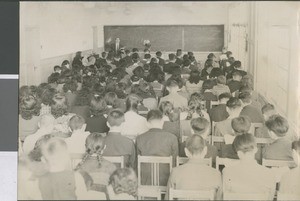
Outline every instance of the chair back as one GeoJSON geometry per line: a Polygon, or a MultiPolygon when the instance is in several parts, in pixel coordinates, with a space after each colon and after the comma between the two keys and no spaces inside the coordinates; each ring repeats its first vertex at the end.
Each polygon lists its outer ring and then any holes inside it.
{"type": "Polygon", "coordinates": [[[169,172],[171,173],[173,161],[172,156],[165,157],[155,156],[144,156],[138,155],[138,184],[139,186],[143,186],[141,183],[142,174],[141,173],[141,165],[142,163],[146,164],[150,164],[151,168],[150,172],[151,176],[151,186],[159,186],[161,193],[165,193],[166,191],[166,186],[161,186],[159,183],[160,178],[159,169],[160,164],[168,164],[169,166],[169,172]]]}
{"type": "Polygon", "coordinates": [[[224,194],[223,199],[226,200],[269,200],[274,198],[270,198],[270,194],[268,193],[238,193],[224,192],[224,194]]]}
{"type": "Polygon", "coordinates": [[[296,167],[296,165],[294,161],[277,160],[274,160],[262,159],[262,165],[266,167],[278,167],[276,168],[283,167],[288,167],[292,168],[296,167]]]}
{"type": "Polygon", "coordinates": [[[154,200],[161,200],[161,192],[159,187],[155,186],[139,186],[138,189],[138,200],[150,200],[150,198],[154,200]]]}
{"type": "Polygon", "coordinates": [[[281,193],[280,190],[277,194],[277,199],[278,201],[285,200],[300,200],[300,194],[296,195],[298,194],[289,194],[281,193]]]}
{"type": "Polygon", "coordinates": [[[250,130],[249,128],[249,133],[253,134],[254,136],[255,134],[255,132],[257,128],[259,128],[263,127],[263,123],[251,123],[250,130]]]}
{"type": "MultiPolygon", "coordinates": [[[[177,156],[176,161],[176,167],[185,163],[189,160],[187,157],[181,157],[177,156]]],[[[205,164],[211,167],[212,165],[212,158],[204,158],[203,160],[203,164],[205,164]]]]}
{"type": "Polygon", "coordinates": [[[223,166],[228,167],[233,165],[237,163],[238,161],[239,163],[239,159],[233,159],[225,158],[221,158],[217,156],[216,159],[216,167],[218,170],[220,165],[225,165],[223,166]]]}
{"type": "Polygon", "coordinates": [[[215,190],[178,190],[171,188],[169,190],[169,200],[175,200],[173,199],[184,200],[214,200],[215,192],[215,190]]]}

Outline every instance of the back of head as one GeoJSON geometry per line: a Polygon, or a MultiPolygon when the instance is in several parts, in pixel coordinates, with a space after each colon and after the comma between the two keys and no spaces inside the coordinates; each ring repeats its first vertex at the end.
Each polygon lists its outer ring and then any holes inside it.
{"type": "Polygon", "coordinates": [[[136,48],[133,48],[132,51],[134,53],[136,53],[140,51],[136,48]]]}
{"type": "Polygon", "coordinates": [[[149,122],[155,120],[159,120],[159,122],[162,118],[162,114],[161,111],[157,110],[150,110],[147,115],[147,121],[149,122]]]}
{"type": "Polygon", "coordinates": [[[133,111],[137,112],[138,110],[138,106],[142,100],[138,95],[134,94],[131,94],[127,97],[126,102],[126,111],[133,111]]]}
{"type": "Polygon", "coordinates": [[[239,93],[248,92],[251,94],[253,90],[250,86],[246,85],[242,86],[241,86],[239,90],[239,93]]]}
{"type": "Polygon", "coordinates": [[[236,135],[238,135],[248,133],[248,132],[250,129],[251,123],[251,119],[250,121],[249,117],[245,116],[241,116],[237,117],[233,119],[232,118],[231,125],[236,135]]]}
{"type": "Polygon", "coordinates": [[[238,97],[239,97],[239,98],[243,103],[247,104],[251,103],[251,98],[252,100],[251,93],[247,92],[243,92],[241,93],[240,93],[238,97]]]}
{"type": "Polygon", "coordinates": [[[192,119],[190,125],[191,123],[191,128],[192,128],[195,134],[200,134],[200,135],[205,133],[209,128],[210,125],[209,124],[208,120],[203,117],[200,117],[192,119]]]}
{"type": "Polygon", "coordinates": [[[193,155],[197,155],[201,154],[206,146],[206,143],[204,139],[199,135],[194,134],[194,135],[191,136],[187,138],[186,143],[186,147],[189,152],[193,155]]]}
{"type": "Polygon", "coordinates": [[[69,121],[69,127],[70,127],[72,131],[77,130],[83,129],[82,128],[85,123],[85,119],[82,116],[78,115],[74,115],[69,121]]]}
{"type": "Polygon", "coordinates": [[[144,59],[150,59],[151,58],[151,54],[145,54],[144,57],[144,59]]]}
{"type": "Polygon", "coordinates": [[[91,101],[90,105],[90,109],[91,115],[97,116],[101,115],[105,113],[107,108],[107,105],[103,97],[96,93],[96,94],[93,95],[91,101]]]}
{"type": "Polygon", "coordinates": [[[275,114],[276,113],[274,105],[270,103],[265,104],[261,109],[262,113],[263,114],[271,113],[275,114]]]}
{"type": "Polygon", "coordinates": [[[86,149],[86,153],[90,154],[90,155],[95,153],[98,154],[104,149],[105,145],[105,137],[100,133],[98,133],[94,132],[87,136],[85,143],[86,149]]]}
{"type": "Polygon", "coordinates": [[[41,151],[42,155],[50,164],[53,163],[67,163],[69,155],[68,154],[68,150],[66,142],[62,139],[57,137],[53,137],[51,138],[43,144],[41,146],[41,151]]]}
{"type": "Polygon", "coordinates": [[[245,134],[244,134],[236,136],[233,142],[233,147],[236,152],[240,152],[240,151],[244,153],[251,152],[255,150],[257,146],[256,143],[255,137],[251,134],[247,133],[245,134]]]}
{"type": "Polygon", "coordinates": [[[110,177],[109,182],[111,185],[113,189],[115,194],[119,194],[124,193],[134,196],[138,195],[137,194],[137,188],[138,186],[137,177],[133,169],[131,168],[118,168],[118,169],[114,171],[110,177]]]}
{"type": "Polygon", "coordinates": [[[218,84],[222,84],[225,85],[226,83],[226,77],[223,75],[221,75],[217,77],[217,82],[218,84]]]}
{"type": "Polygon", "coordinates": [[[191,61],[188,59],[186,60],[184,60],[182,64],[183,67],[189,67],[191,65],[191,61]]]}
{"type": "Polygon", "coordinates": [[[175,60],[176,57],[175,54],[172,53],[168,55],[169,57],[170,62],[171,61],[175,60]]]}
{"type": "Polygon", "coordinates": [[[200,72],[198,70],[194,70],[190,72],[189,82],[192,83],[198,84],[200,80],[200,72]]]}
{"type": "Polygon", "coordinates": [[[124,117],[124,113],[119,110],[112,110],[108,115],[107,121],[110,127],[115,127],[113,126],[117,127],[121,125],[125,120],[124,117]]]}
{"type": "Polygon", "coordinates": [[[172,79],[168,79],[166,85],[169,89],[171,89],[179,87],[178,82],[176,80],[172,79]]]}
{"type": "Polygon", "coordinates": [[[237,60],[238,61],[234,61],[233,65],[232,63],[233,67],[237,68],[241,68],[241,62],[237,60]]]}
{"type": "Polygon", "coordinates": [[[230,97],[226,104],[227,107],[232,110],[239,108],[241,108],[242,104],[240,100],[239,99],[235,97],[231,97],[231,99],[230,97]]]}
{"type": "Polygon", "coordinates": [[[116,102],[117,98],[117,97],[116,93],[112,92],[107,92],[109,93],[106,93],[104,97],[105,101],[108,106],[114,106],[116,102]]]}
{"type": "Polygon", "coordinates": [[[284,137],[288,131],[289,129],[289,125],[287,120],[283,117],[279,115],[272,115],[265,123],[265,124],[270,131],[274,132],[277,136],[278,137],[284,137]]]}
{"type": "Polygon", "coordinates": [[[168,101],[163,101],[165,102],[161,102],[159,108],[162,113],[162,114],[167,116],[173,111],[174,107],[172,103],[168,101]]]}
{"type": "Polygon", "coordinates": [[[161,51],[157,51],[156,54],[156,56],[160,58],[162,56],[162,52],[161,51]]]}
{"type": "Polygon", "coordinates": [[[221,94],[220,94],[218,98],[218,99],[221,103],[223,100],[227,102],[232,96],[230,93],[226,92],[221,94]]]}
{"type": "Polygon", "coordinates": [[[213,81],[209,79],[207,81],[206,79],[203,83],[202,88],[204,90],[208,89],[212,89],[214,85],[213,81]]]}

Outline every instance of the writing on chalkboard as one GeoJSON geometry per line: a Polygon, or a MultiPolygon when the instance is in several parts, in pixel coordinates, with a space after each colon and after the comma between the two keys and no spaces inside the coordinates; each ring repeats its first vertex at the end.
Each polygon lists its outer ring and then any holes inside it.
{"type": "Polygon", "coordinates": [[[174,51],[177,49],[181,49],[185,51],[206,52],[215,52],[222,51],[224,44],[224,25],[148,25],[144,25],[142,26],[104,26],[104,39],[105,43],[104,46],[106,51],[109,51],[111,47],[114,47],[114,43],[116,38],[120,38],[121,45],[129,49],[135,48],[139,48],[141,50],[145,48],[144,41],[151,41],[151,51],[174,51]]]}

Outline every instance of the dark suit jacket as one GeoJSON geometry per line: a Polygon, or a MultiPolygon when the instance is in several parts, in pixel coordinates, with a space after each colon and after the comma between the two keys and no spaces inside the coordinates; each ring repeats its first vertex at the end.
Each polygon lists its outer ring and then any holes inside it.
{"type": "Polygon", "coordinates": [[[211,108],[209,113],[211,120],[211,121],[218,122],[222,121],[227,119],[229,115],[227,111],[226,110],[226,104],[221,104],[217,106],[211,108]]]}
{"type": "Polygon", "coordinates": [[[255,107],[251,105],[248,105],[244,107],[241,112],[240,115],[248,116],[250,119],[252,124],[253,123],[263,123],[264,121],[264,119],[261,111],[255,107]]]}
{"type": "Polygon", "coordinates": [[[231,93],[232,93],[240,89],[242,85],[241,82],[233,80],[232,80],[227,83],[227,84],[229,88],[231,93]]]}
{"type": "Polygon", "coordinates": [[[175,63],[170,62],[166,64],[163,66],[163,71],[166,73],[172,74],[173,70],[177,68],[181,69],[180,68],[180,66],[179,65],[175,63]]]}
{"type": "Polygon", "coordinates": [[[180,66],[183,64],[183,60],[179,58],[177,58],[175,62],[177,64],[180,66]]]}
{"type": "Polygon", "coordinates": [[[165,60],[161,58],[158,58],[159,62],[158,60],[158,64],[161,66],[164,66],[165,64],[165,60]]]}
{"type": "Polygon", "coordinates": [[[87,127],[86,125],[86,130],[92,133],[95,132],[101,133],[105,133],[109,131],[109,129],[107,125],[107,119],[102,115],[98,116],[88,117],[86,120],[87,127]]]}
{"type": "Polygon", "coordinates": [[[292,152],[291,144],[292,146],[292,142],[287,136],[278,139],[268,146],[263,150],[263,158],[273,160],[282,160],[293,161],[292,152]]]}
{"type": "MultiPolygon", "coordinates": [[[[173,164],[175,164],[175,160],[178,153],[178,143],[177,139],[175,135],[165,131],[161,129],[153,128],[143,134],[137,136],[136,141],[137,154],[144,156],[173,156],[173,164]]],[[[142,185],[151,185],[151,168],[149,164],[142,164],[142,177],[141,179],[142,185]]],[[[159,169],[160,179],[159,181],[161,186],[166,186],[170,174],[169,170],[169,166],[162,164],[159,169]]]]}

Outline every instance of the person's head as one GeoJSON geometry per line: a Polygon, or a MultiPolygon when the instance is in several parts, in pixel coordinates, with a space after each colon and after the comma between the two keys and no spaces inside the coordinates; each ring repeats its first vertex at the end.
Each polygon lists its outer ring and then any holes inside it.
{"type": "Polygon", "coordinates": [[[104,99],[108,107],[113,108],[115,107],[117,99],[118,99],[117,94],[114,92],[109,92],[105,94],[104,99]]]}
{"type": "Polygon", "coordinates": [[[182,64],[182,67],[185,68],[189,68],[191,64],[191,61],[189,60],[184,60],[182,64]]]}
{"type": "Polygon", "coordinates": [[[169,79],[166,84],[166,86],[167,90],[171,93],[179,91],[179,86],[177,81],[173,79],[169,79]]]}
{"type": "Polygon", "coordinates": [[[69,114],[68,113],[68,109],[65,96],[63,94],[57,93],[56,93],[53,98],[53,101],[50,106],[51,106],[51,113],[54,117],[55,118],[61,117],[61,116],[69,114]]]}
{"type": "Polygon", "coordinates": [[[63,90],[66,94],[67,92],[71,92],[73,93],[77,91],[78,85],[76,81],[69,81],[65,83],[64,82],[63,88],[63,90]]]}
{"type": "Polygon", "coordinates": [[[70,62],[68,60],[64,60],[61,65],[61,66],[66,68],[69,69],[70,69],[70,62]]]}
{"type": "Polygon", "coordinates": [[[231,51],[227,51],[226,54],[226,55],[228,59],[232,57],[233,55],[231,51]]]}
{"type": "Polygon", "coordinates": [[[162,53],[161,51],[157,51],[156,54],[156,55],[159,59],[160,57],[161,59],[162,53]]]}
{"type": "Polygon", "coordinates": [[[241,81],[242,77],[241,73],[238,71],[234,71],[232,74],[232,76],[233,80],[237,81],[241,81]]]}
{"type": "Polygon", "coordinates": [[[234,97],[230,97],[226,104],[226,109],[230,116],[234,117],[238,117],[242,109],[242,104],[240,100],[238,98],[234,97]]]}
{"type": "Polygon", "coordinates": [[[86,123],[84,118],[82,116],[78,115],[74,115],[69,121],[69,127],[71,132],[77,131],[81,131],[84,132],[86,127],[86,123]]]}
{"type": "Polygon", "coordinates": [[[217,59],[217,58],[214,53],[210,53],[209,55],[208,53],[207,59],[212,59],[214,61],[218,60],[217,59]]]}
{"type": "Polygon", "coordinates": [[[163,115],[168,116],[173,112],[174,108],[173,104],[171,102],[167,101],[163,101],[162,103],[161,101],[159,108],[163,115]]]}
{"type": "Polygon", "coordinates": [[[55,66],[54,66],[53,70],[54,68],[54,73],[59,73],[60,75],[61,71],[61,67],[57,65],[55,66]]]}
{"type": "Polygon", "coordinates": [[[164,123],[162,119],[163,117],[162,113],[160,112],[162,111],[156,110],[150,110],[147,115],[147,119],[148,125],[150,128],[158,128],[162,129],[164,123]]]}
{"type": "Polygon", "coordinates": [[[120,194],[125,193],[129,195],[131,195],[135,197],[137,196],[137,190],[138,186],[137,177],[134,170],[131,168],[119,168],[113,172],[109,179],[109,183],[112,187],[115,194],[120,194]]]}
{"type": "Polygon", "coordinates": [[[199,135],[195,134],[187,138],[186,143],[185,152],[188,158],[193,159],[203,159],[207,153],[207,148],[205,139],[204,139],[199,135]]]}
{"type": "Polygon", "coordinates": [[[249,74],[245,75],[244,75],[241,80],[242,86],[247,86],[253,89],[254,85],[253,80],[253,76],[252,76],[249,74]]]}
{"type": "Polygon", "coordinates": [[[289,125],[287,120],[283,117],[279,115],[273,115],[269,117],[269,118],[265,123],[266,127],[268,128],[270,137],[274,139],[279,139],[277,138],[285,137],[289,129],[289,125]]]}
{"type": "Polygon", "coordinates": [[[107,52],[102,52],[101,55],[103,59],[105,59],[107,55],[107,52]]]}
{"type": "Polygon", "coordinates": [[[57,73],[52,73],[48,78],[48,83],[51,84],[57,84],[58,80],[59,80],[60,74],[56,72],[57,73]]]}
{"type": "Polygon", "coordinates": [[[144,55],[144,59],[149,60],[151,59],[151,54],[148,54],[148,53],[144,55]]]}
{"type": "Polygon", "coordinates": [[[255,138],[252,134],[251,134],[248,133],[244,134],[236,136],[234,140],[232,145],[240,160],[255,160],[255,155],[257,151],[257,146],[255,138]]]}
{"type": "Polygon", "coordinates": [[[210,132],[210,124],[208,120],[203,117],[197,117],[199,118],[195,118],[191,120],[190,124],[194,134],[200,135],[204,138],[202,139],[206,139],[210,132]]]}
{"type": "Polygon", "coordinates": [[[101,167],[102,161],[102,154],[106,147],[105,142],[105,138],[102,133],[100,133],[94,132],[94,133],[89,134],[85,141],[85,145],[86,151],[81,162],[76,166],[75,170],[79,170],[89,157],[93,155],[94,154],[96,154],[98,162],[98,167],[101,167]]]}
{"type": "Polygon", "coordinates": [[[49,114],[46,114],[42,115],[38,124],[39,128],[47,131],[47,133],[51,133],[52,132],[54,128],[55,120],[53,116],[49,114]]]}
{"type": "Polygon", "coordinates": [[[240,69],[242,65],[241,66],[241,61],[240,61],[237,60],[233,62],[232,66],[236,69],[240,69]]]}
{"type": "Polygon", "coordinates": [[[243,105],[248,105],[252,103],[252,98],[251,93],[247,92],[244,92],[240,93],[238,97],[239,97],[239,98],[243,103],[243,105]]]}
{"type": "Polygon", "coordinates": [[[92,96],[90,104],[90,111],[91,115],[95,116],[99,116],[104,114],[105,113],[107,109],[107,105],[105,101],[104,97],[103,97],[100,95],[96,93],[92,96]]]}
{"type": "Polygon", "coordinates": [[[180,57],[182,54],[182,50],[181,49],[177,49],[176,54],[177,57],[180,57]]]}
{"type": "Polygon", "coordinates": [[[214,81],[209,79],[207,81],[206,79],[203,83],[202,88],[203,91],[211,89],[214,87],[214,81]]]}
{"type": "Polygon", "coordinates": [[[118,110],[114,110],[110,111],[108,115],[107,122],[108,127],[113,128],[117,128],[121,127],[121,126],[124,122],[125,121],[124,114],[122,111],[118,110]]]}
{"type": "Polygon", "coordinates": [[[261,109],[262,113],[264,117],[265,122],[266,121],[268,120],[270,116],[277,114],[277,113],[273,104],[268,103],[264,105],[261,109]]]}
{"type": "Polygon", "coordinates": [[[230,93],[226,92],[221,94],[218,96],[219,103],[222,104],[226,104],[227,102],[232,96],[230,93]]]}
{"type": "Polygon", "coordinates": [[[246,85],[244,85],[240,87],[239,92],[239,93],[250,92],[248,93],[252,94],[253,90],[250,86],[246,85]]]}
{"type": "Polygon", "coordinates": [[[38,116],[40,115],[40,111],[41,107],[39,102],[37,98],[31,95],[27,95],[23,97],[22,97],[19,104],[19,108],[20,114],[23,119],[28,120],[32,119],[33,116],[38,116]]]}
{"type": "Polygon", "coordinates": [[[169,59],[169,61],[173,62],[174,61],[176,60],[176,55],[172,53],[168,55],[169,59]]]}
{"type": "Polygon", "coordinates": [[[133,71],[133,74],[140,78],[142,78],[144,75],[144,68],[140,66],[136,67],[133,71]]]}
{"type": "Polygon", "coordinates": [[[293,158],[298,167],[300,166],[300,140],[298,139],[297,141],[293,141],[292,146],[293,158]]]}
{"type": "Polygon", "coordinates": [[[138,53],[139,52],[138,48],[133,48],[132,51],[132,53],[138,53]]]}
{"type": "Polygon", "coordinates": [[[221,75],[217,77],[217,83],[223,85],[227,84],[226,83],[226,77],[223,75],[221,75]]]}
{"type": "Polygon", "coordinates": [[[139,95],[134,94],[130,94],[130,96],[129,94],[126,100],[126,111],[133,111],[137,113],[138,111],[138,106],[141,102],[142,101],[141,97],[137,96],[139,95]]]}
{"type": "Polygon", "coordinates": [[[231,122],[231,125],[234,132],[236,136],[239,135],[244,134],[249,132],[251,124],[251,119],[250,121],[249,117],[245,116],[238,116],[240,117],[233,118],[231,122]]]}
{"type": "Polygon", "coordinates": [[[188,79],[191,84],[194,84],[192,83],[197,84],[198,84],[200,80],[200,72],[198,70],[194,70],[190,72],[190,75],[188,79]]]}
{"type": "Polygon", "coordinates": [[[47,164],[49,168],[49,170],[57,171],[61,171],[66,170],[71,168],[71,162],[66,142],[62,139],[57,137],[53,137],[49,139],[45,142],[46,143],[41,144],[41,155],[42,153],[41,161],[47,164]]]}
{"type": "Polygon", "coordinates": [[[49,87],[51,88],[47,88],[41,91],[40,99],[43,104],[48,106],[53,102],[53,98],[54,96],[57,92],[57,90],[53,88],[49,87]]]}

